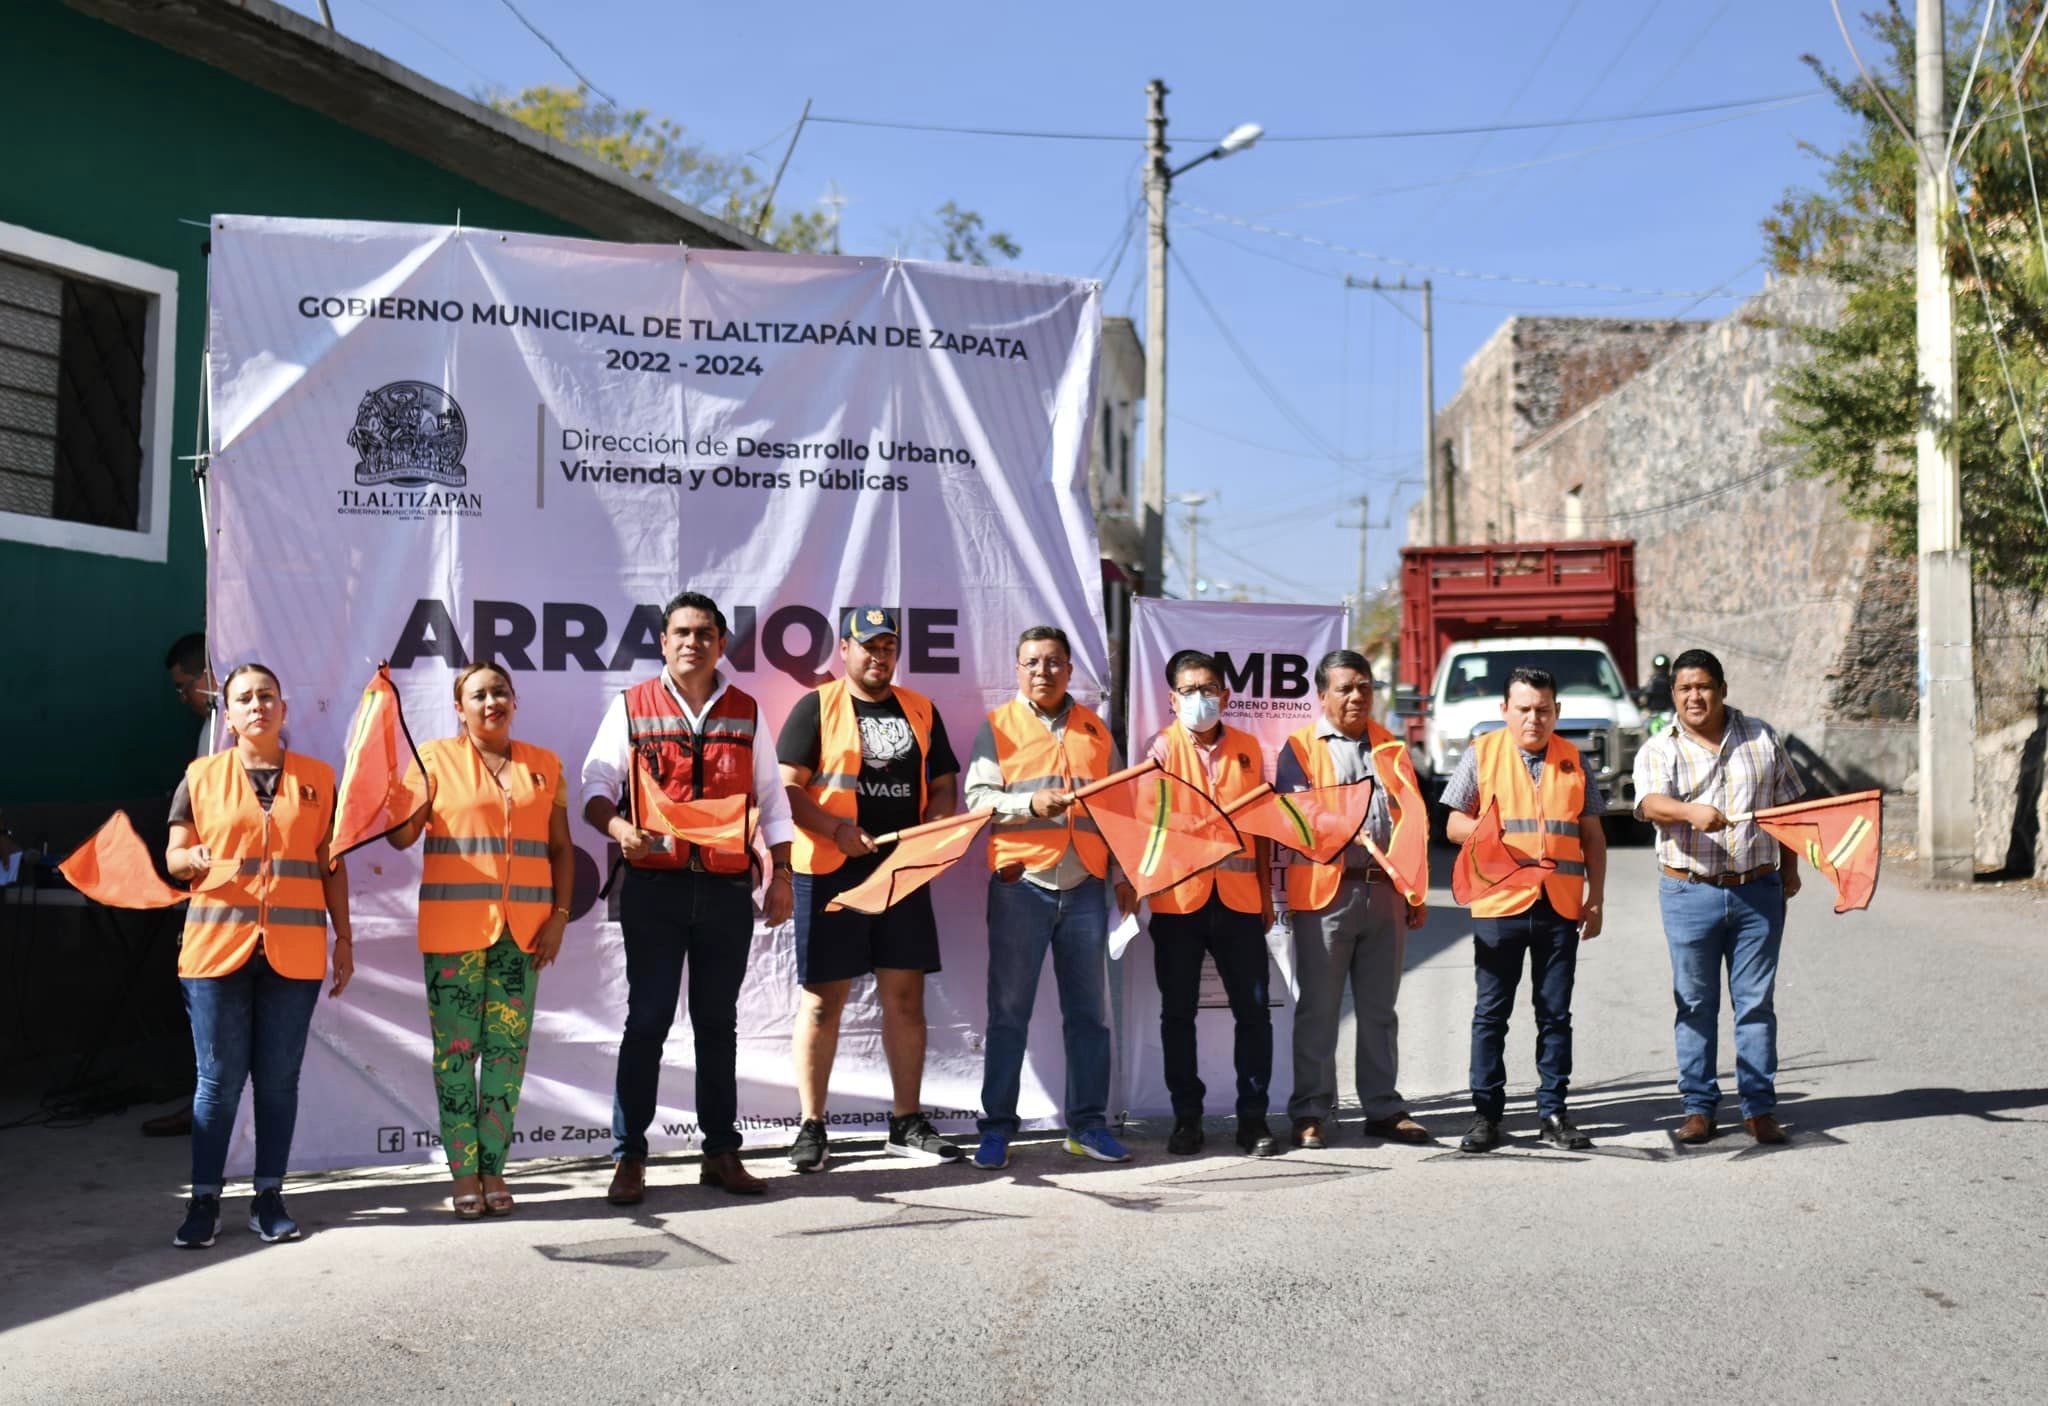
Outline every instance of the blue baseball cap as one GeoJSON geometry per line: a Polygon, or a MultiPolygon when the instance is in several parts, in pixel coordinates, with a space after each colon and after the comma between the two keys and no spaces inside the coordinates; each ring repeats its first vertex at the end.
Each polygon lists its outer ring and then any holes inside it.
{"type": "Polygon", "coordinates": [[[842,619],[840,639],[864,643],[883,635],[901,636],[895,612],[885,607],[868,605],[849,608],[842,619]]]}

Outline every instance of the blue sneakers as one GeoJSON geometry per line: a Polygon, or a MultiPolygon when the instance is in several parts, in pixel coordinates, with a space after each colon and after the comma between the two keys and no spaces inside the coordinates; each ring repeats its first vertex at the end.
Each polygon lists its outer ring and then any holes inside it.
{"type": "Polygon", "coordinates": [[[219,1197],[215,1195],[195,1195],[189,1199],[185,1219],[171,1241],[174,1247],[188,1249],[208,1248],[214,1244],[219,1222],[219,1197]]]}
{"type": "Polygon", "coordinates": [[[1005,1168],[1009,1161],[1009,1138],[1001,1133],[989,1132],[982,1135],[973,1159],[974,1165],[982,1170],[997,1170],[1005,1168]]]}
{"type": "Polygon", "coordinates": [[[298,1239],[301,1233],[298,1224],[287,1214],[279,1189],[271,1188],[258,1193],[252,1205],[248,1224],[251,1231],[257,1234],[266,1243],[298,1239]]]}
{"type": "Polygon", "coordinates": [[[1107,1162],[1126,1162],[1132,1157],[1128,1149],[1104,1128],[1096,1128],[1069,1135],[1063,1146],[1069,1154],[1107,1162]]]}

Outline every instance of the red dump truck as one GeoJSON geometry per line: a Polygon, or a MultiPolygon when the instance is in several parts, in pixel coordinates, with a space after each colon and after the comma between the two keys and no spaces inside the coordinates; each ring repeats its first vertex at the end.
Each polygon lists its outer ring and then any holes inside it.
{"type": "Polygon", "coordinates": [[[1638,679],[1633,542],[1609,540],[1514,543],[1411,548],[1402,551],[1402,619],[1395,711],[1404,721],[1418,771],[1433,793],[1441,789],[1474,737],[1503,726],[1499,707],[1507,673],[1520,664],[1546,669],[1558,678],[1559,733],[1582,749],[1610,807],[1633,807],[1632,766],[1646,729],[1633,692],[1638,679]]]}

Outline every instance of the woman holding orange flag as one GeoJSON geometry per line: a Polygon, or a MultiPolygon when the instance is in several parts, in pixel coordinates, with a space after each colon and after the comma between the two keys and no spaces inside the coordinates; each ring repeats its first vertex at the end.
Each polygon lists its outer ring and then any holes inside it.
{"type": "Polygon", "coordinates": [[[326,864],[335,799],[334,773],[325,763],[287,751],[282,738],[287,708],[276,675],[260,664],[245,664],[231,672],[220,691],[233,746],[191,762],[173,798],[166,866],[175,878],[209,875],[218,861],[236,861],[231,877],[192,897],[182,938],[179,969],[194,1037],[198,1074],[193,1110],[191,1198],[173,1245],[197,1250],[214,1244],[226,1156],[244,1082],[253,1082],[256,1144],[250,1229],[267,1242],[299,1238],[299,1227],[286,1212],[281,1193],[296,1117],[299,1074],[312,1015],[328,965],[326,934],[330,918],[334,928],[332,997],[340,995],[353,973],[346,870],[326,864]]]}
{"type": "Polygon", "coordinates": [[[502,1177],[523,1079],[539,971],[556,959],[569,915],[574,870],[560,760],[552,751],[511,738],[516,698],[510,675],[497,663],[478,661],[459,673],[454,688],[459,735],[425,743],[408,784],[428,798],[414,816],[389,837],[394,848],[407,848],[425,833],[425,855],[419,897],[419,945],[424,961],[442,1140],[453,1181],[453,1209],[459,1219],[512,1212],[514,1203],[502,1177]]]}

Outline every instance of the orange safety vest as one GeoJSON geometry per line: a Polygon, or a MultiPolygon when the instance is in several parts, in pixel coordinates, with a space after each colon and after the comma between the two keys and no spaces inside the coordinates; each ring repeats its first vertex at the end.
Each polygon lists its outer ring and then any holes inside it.
{"type": "MultiPolygon", "coordinates": [[[[628,688],[625,697],[632,748],[665,794],[674,801],[753,795],[753,750],[760,712],[753,697],[728,685],[703,720],[702,732],[693,731],[676,698],[659,675],[628,688]]],[[[676,840],[666,849],[651,848],[632,866],[649,869],[688,869],[696,847],[676,840]]],[[[699,861],[702,869],[716,874],[744,874],[750,871],[751,856],[746,852],[703,849],[699,861]]]]}
{"type": "Polygon", "coordinates": [[[218,859],[239,859],[238,872],[227,883],[191,898],[178,959],[180,977],[226,977],[244,966],[260,945],[270,965],[281,977],[315,980],[325,977],[328,917],[319,856],[333,814],[335,787],[333,770],[320,761],[286,752],[271,809],[266,812],[233,747],[190,762],[185,773],[196,838],[218,859]]]}
{"type": "MultiPolygon", "coordinates": [[[[817,769],[804,789],[826,813],[847,821],[858,820],[858,787],[863,760],[862,739],[850,691],[844,680],[831,680],[819,687],[819,755],[817,769]]],[[[841,867],[847,857],[828,836],[816,836],[799,825],[792,846],[792,865],[798,872],[815,875],[832,873],[841,867]]],[[[917,744],[920,761],[929,754],[933,707],[927,696],[893,685],[891,691],[904,713],[917,744]]],[[[927,800],[925,769],[920,764],[917,813],[922,818],[927,800]]]]}
{"type": "MultiPolygon", "coordinates": [[[[1288,908],[1293,912],[1317,912],[1331,905],[1343,880],[1344,856],[1321,865],[1296,854],[1286,871],[1285,886],[1288,908]]],[[[1369,719],[1366,735],[1377,780],[1388,794],[1390,807],[1397,790],[1396,781],[1402,777],[1420,793],[1406,743],[1369,719]]],[[[1311,723],[1291,734],[1287,743],[1313,789],[1339,784],[1328,746],[1316,737],[1316,723],[1311,723]]],[[[1397,826],[1407,819],[1393,806],[1393,820],[1397,826]]]]}
{"type": "MultiPolygon", "coordinates": [[[[1166,731],[1167,770],[1201,789],[1224,808],[1263,783],[1263,756],[1258,740],[1250,734],[1223,724],[1217,751],[1217,776],[1212,786],[1198,749],[1184,725],[1176,719],[1166,731]]],[[[1209,901],[1212,893],[1220,893],[1225,906],[1236,913],[1257,914],[1263,912],[1264,884],[1257,861],[1255,843],[1248,841],[1246,847],[1214,868],[1192,876],[1148,899],[1154,913],[1186,914],[1198,911],[1209,901]]]]}
{"type": "MultiPolygon", "coordinates": [[[[1581,917],[1585,867],[1579,819],[1584,808],[1586,780],[1576,747],[1554,734],[1549,738],[1540,785],[1532,782],[1517,745],[1504,729],[1483,734],[1474,741],[1479,792],[1477,809],[1482,816],[1490,802],[1498,804],[1505,845],[1527,858],[1554,860],[1558,869],[1541,885],[1553,908],[1567,920],[1581,917]]],[[[1526,911],[1536,903],[1537,891],[1525,889],[1482,897],[1469,907],[1473,917],[1499,918],[1526,911]]]]}
{"type": "Polygon", "coordinates": [[[435,779],[435,798],[423,845],[424,859],[418,903],[418,939],[421,952],[458,952],[488,948],[507,930],[521,950],[531,952],[537,933],[556,905],[548,843],[552,819],[561,788],[561,761],[552,751],[513,740],[508,759],[495,780],[467,737],[431,740],[421,746],[421,760],[435,779]]]}
{"type": "MultiPolygon", "coordinates": [[[[1061,735],[1056,736],[1025,701],[1016,698],[987,716],[1006,789],[1017,793],[1076,788],[1106,777],[1112,769],[1113,743],[1108,728],[1094,712],[1077,701],[1071,703],[1061,735]]],[[[1057,816],[996,817],[990,828],[989,860],[994,871],[1021,864],[1028,873],[1054,868],[1071,847],[1078,852],[1087,871],[1098,878],[1107,876],[1109,849],[1083,807],[1075,806],[1057,816]]]]}

